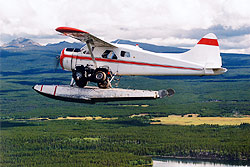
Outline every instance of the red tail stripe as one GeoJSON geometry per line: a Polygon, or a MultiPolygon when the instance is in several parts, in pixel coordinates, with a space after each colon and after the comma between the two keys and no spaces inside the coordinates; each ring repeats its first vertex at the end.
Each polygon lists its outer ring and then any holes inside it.
{"type": "Polygon", "coordinates": [[[201,44],[215,46],[219,46],[217,39],[213,39],[203,38],[196,44],[201,44]]]}

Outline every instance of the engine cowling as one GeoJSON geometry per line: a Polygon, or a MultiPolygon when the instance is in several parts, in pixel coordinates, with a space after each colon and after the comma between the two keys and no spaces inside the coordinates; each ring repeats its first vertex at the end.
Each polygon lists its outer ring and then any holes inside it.
{"type": "MultiPolygon", "coordinates": [[[[78,48],[64,48],[61,53],[60,58],[60,64],[63,70],[71,71],[75,69],[76,63],[79,56],[80,58],[81,50],[78,48]]],[[[79,60],[78,62],[80,62],[79,60]]]]}

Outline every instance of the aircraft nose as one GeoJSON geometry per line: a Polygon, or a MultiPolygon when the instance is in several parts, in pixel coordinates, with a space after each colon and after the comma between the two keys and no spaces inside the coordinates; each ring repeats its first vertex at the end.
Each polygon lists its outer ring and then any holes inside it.
{"type": "Polygon", "coordinates": [[[64,48],[61,52],[60,56],[58,56],[58,65],[60,62],[60,66],[63,68],[61,69],[64,69],[63,62],[63,60],[65,56],[64,52],[66,48],[64,48]]]}

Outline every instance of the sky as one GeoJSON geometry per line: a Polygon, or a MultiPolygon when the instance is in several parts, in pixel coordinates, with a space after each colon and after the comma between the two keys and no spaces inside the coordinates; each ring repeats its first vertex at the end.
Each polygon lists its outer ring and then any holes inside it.
{"type": "Polygon", "coordinates": [[[241,53],[250,54],[250,0],[0,0],[0,45],[8,42],[15,38],[20,37],[29,38],[42,44],[53,43],[63,41],[78,42],[65,36],[58,35],[59,33],[55,31],[56,28],[62,26],[74,27],[88,32],[96,36],[109,42],[118,39],[123,39],[160,45],[165,46],[173,46],[187,48],[191,48],[205,35],[210,32],[215,33],[219,40],[220,47],[222,52],[241,53]]]}

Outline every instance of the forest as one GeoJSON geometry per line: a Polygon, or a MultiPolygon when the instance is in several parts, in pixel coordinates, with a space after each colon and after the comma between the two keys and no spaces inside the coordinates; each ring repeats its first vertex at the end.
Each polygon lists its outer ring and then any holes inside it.
{"type": "Polygon", "coordinates": [[[152,157],[166,156],[204,159],[240,161],[244,165],[250,165],[250,125],[246,123],[233,126],[208,125],[206,124],[194,126],[166,125],[154,125],[150,124],[152,118],[171,115],[200,114],[201,117],[244,117],[250,114],[250,93],[249,89],[250,85],[250,55],[234,54],[222,54],[224,67],[229,70],[225,75],[208,77],[122,77],[119,87],[124,88],[157,90],[169,88],[175,89],[176,93],[173,97],[150,101],[142,101],[99,103],[94,105],[64,102],[58,101],[41,96],[32,90],[32,86],[36,84],[69,84],[71,77],[71,73],[60,70],[55,71],[53,61],[59,52],[51,50],[3,50],[1,54],[0,61],[1,65],[0,82],[0,121],[1,125],[0,136],[0,166],[152,166],[152,157]],[[56,120],[57,117],[73,117],[100,116],[104,118],[117,118],[113,120],[56,120]],[[130,118],[131,114],[146,114],[146,116],[130,118]],[[29,118],[45,118],[40,120],[33,120],[29,118]]]}
{"type": "MultiPolygon", "coordinates": [[[[72,166],[119,166],[150,165],[152,162],[151,157],[164,156],[190,157],[200,159],[233,160],[250,160],[250,124],[243,124],[236,126],[201,125],[197,126],[159,125],[150,125],[146,118],[122,118],[115,120],[102,121],[94,120],[90,121],[72,120],[29,121],[22,122],[12,121],[1,121],[1,166],[66,166],[70,164],[72,166]]],[[[242,161],[241,164],[247,164],[249,161],[242,161]]]]}

